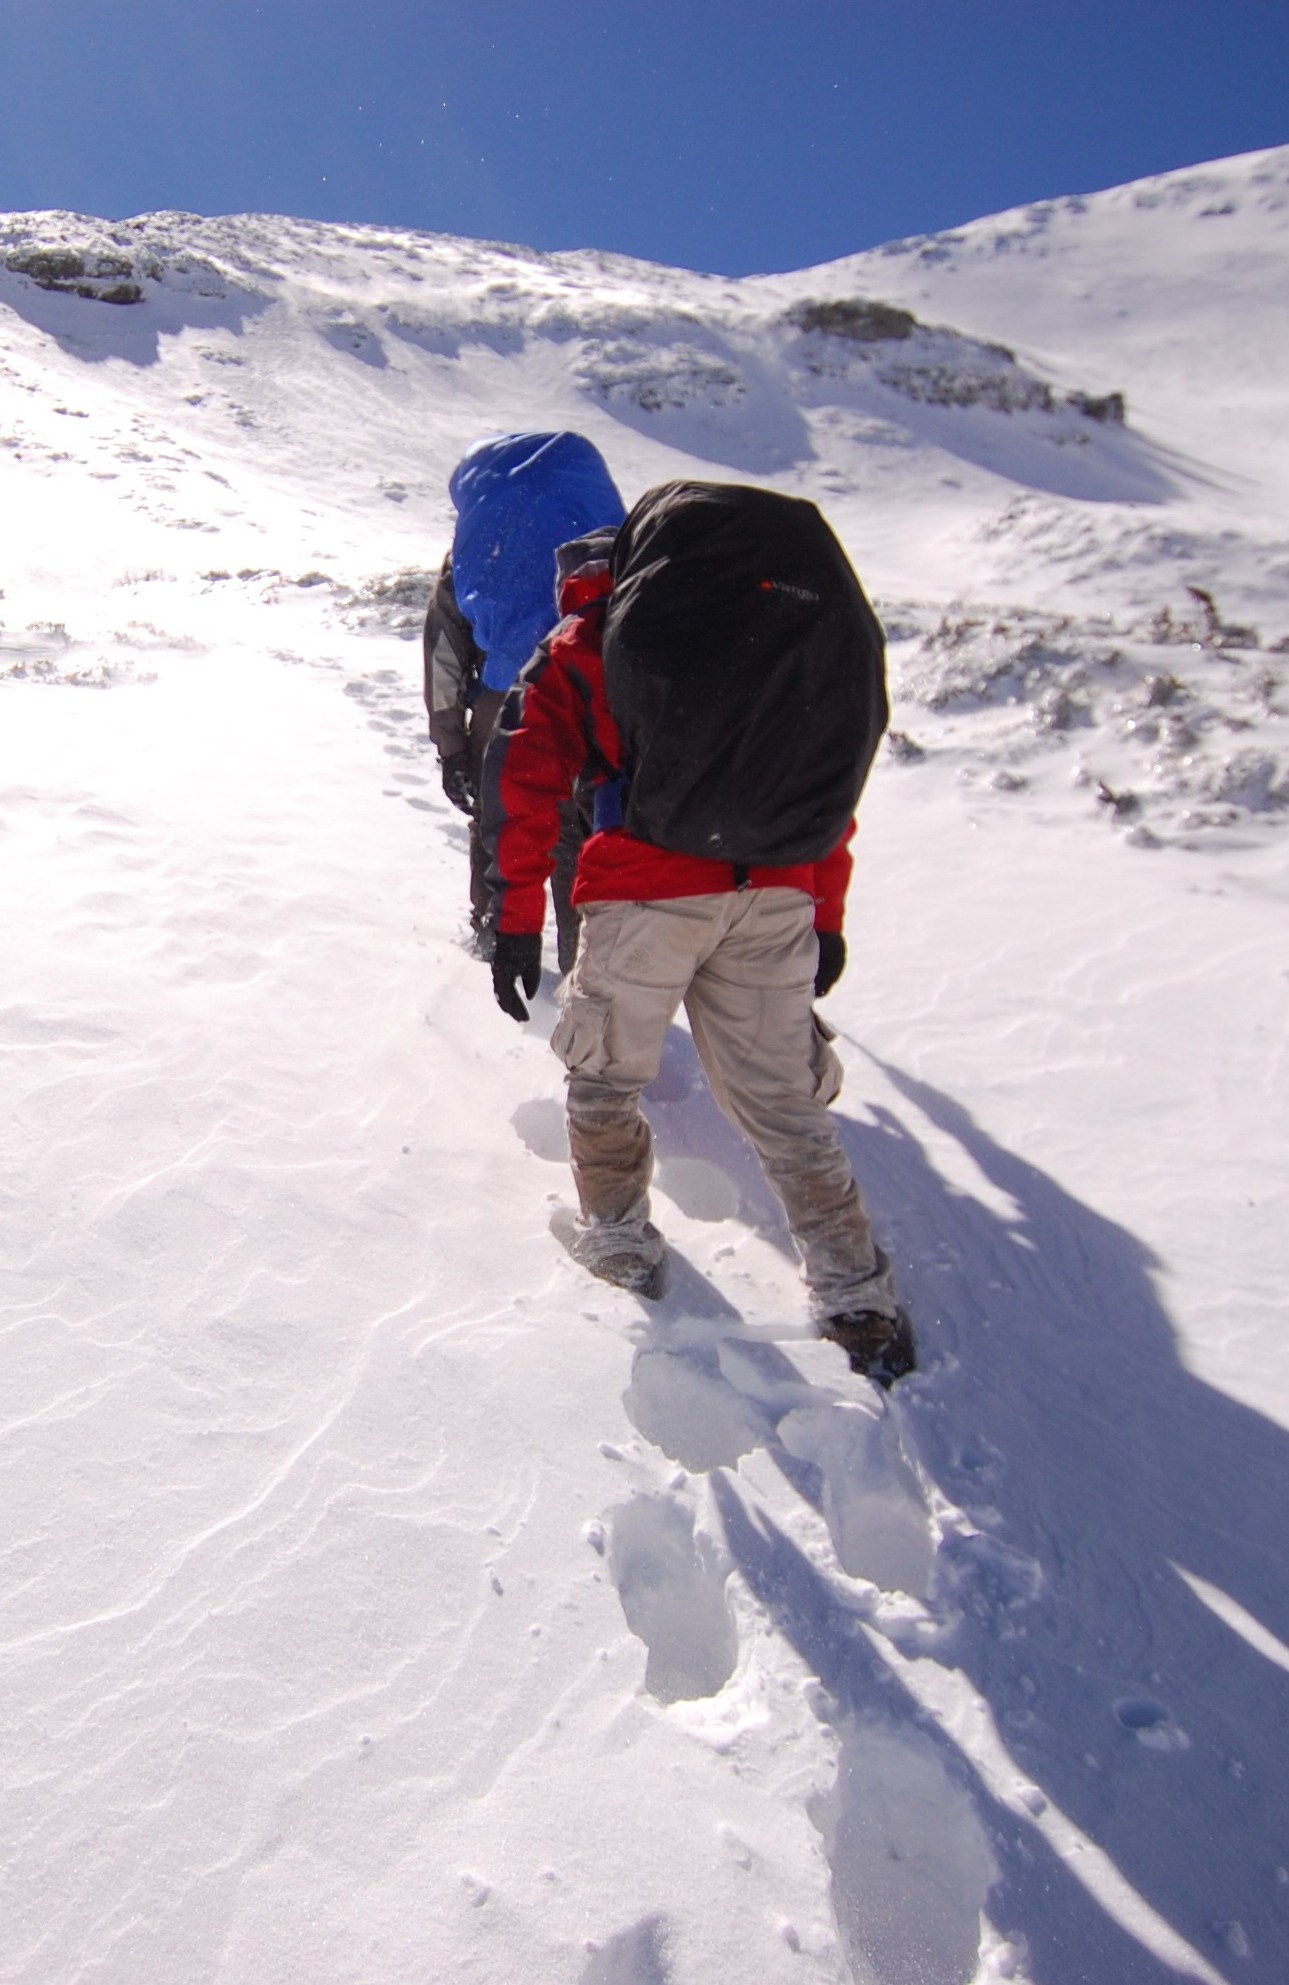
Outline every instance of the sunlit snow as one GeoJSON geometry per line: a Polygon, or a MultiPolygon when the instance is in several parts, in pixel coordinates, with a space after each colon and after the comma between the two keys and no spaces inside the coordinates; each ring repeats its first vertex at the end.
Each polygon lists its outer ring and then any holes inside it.
{"type": "Polygon", "coordinates": [[[262,217],[0,218],[0,996],[3,1426],[4,1978],[30,1985],[779,1985],[1160,1985],[1179,1979],[1283,1984],[1289,1950],[1289,1365],[1284,1354],[1289,850],[1289,147],[1016,213],[794,275],[728,281],[624,260],[262,217]],[[764,480],[821,502],[874,596],[890,635],[893,728],[863,804],[846,976],[826,1005],[848,1072],[838,1120],[919,1331],[924,1370],[884,1402],[810,1334],[782,1215],[675,1028],[651,1103],[673,1291],[655,1308],[587,1279],[551,1235],[570,1203],[550,968],[529,1030],[503,1018],[465,945],[465,833],[441,794],[420,703],[419,620],[451,527],[446,473],[481,432],[569,424],[598,442],[627,498],[675,473],[764,480]]]}

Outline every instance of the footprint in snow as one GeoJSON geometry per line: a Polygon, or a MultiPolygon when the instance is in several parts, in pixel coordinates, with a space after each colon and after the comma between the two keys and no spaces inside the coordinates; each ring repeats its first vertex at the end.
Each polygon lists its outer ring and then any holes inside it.
{"type": "Polygon", "coordinates": [[[1044,1575],[1036,1559],[982,1530],[948,1537],[942,1549],[942,1573],[946,1587],[952,1594],[954,1602],[964,1613],[985,1622],[994,1622],[1035,1602],[1043,1589],[1044,1575]]]}
{"type": "Polygon", "coordinates": [[[842,1398],[794,1408],[779,1423],[777,1435],[788,1453],[818,1469],[822,1487],[821,1507],[839,1563],[850,1576],[866,1580],[886,1591],[900,1591],[922,1598],[928,1598],[937,1545],[921,1486],[905,1455],[894,1418],[876,1401],[842,1398]]]}
{"type": "Polygon", "coordinates": [[[799,1364],[774,1345],[727,1337],[718,1343],[687,1344],[679,1348],[646,1347],[637,1354],[623,1406],[639,1432],[671,1458],[693,1472],[735,1466],[743,1455],[766,1448],[798,1482],[802,1474],[792,1463],[805,1463],[838,1559],[845,1572],[885,1589],[927,1598],[938,1545],[922,1485],[903,1448],[898,1423],[871,1388],[851,1379],[833,1346],[809,1344],[794,1347],[799,1364]]]}
{"type": "Polygon", "coordinates": [[[966,1790],[950,1777],[930,1740],[913,1730],[894,1730],[876,1722],[852,1721],[844,1728],[836,1783],[817,1817],[826,1841],[838,1927],[854,1976],[893,1985],[956,1984],[978,1975],[981,1914],[998,1873],[986,1834],[966,1790]]]}
{"type": "Polygon", "coordinates": [[[579,1981],[579,1985],[671,1985],[673,1974],[668,1958],[669,1926],[664,1916],[650,1916],[593,1951],[579,1981]]]}
{"type": "Polygon", "coordinates": [[[1180,1752],[1190,1748],[1190,1737],[1173,1719],[1166,1707],[1150,1697],[1129,1697],[1114,1703],[1114,1712],[1121,1725],[1141,1744],[1148,1748],[1163,1752],[1180,1752]]]}
{"type": "Polygon", "coordinates": [[[647,1647],[646,1687],[663,1704],[718,1694],[734,1670],[738,1651],[736,1631],[725,1594],[725,1574],[711,1540],[695,1534],[693,1519],[673,1497],[643,1494],[614,1512],[609,1553],[610,1568],[630,1629],[647,1647]]]}
{"type": "MultiPolygon", "coordinates": [[[[343,693],[366,711],[368,727],[383,736],[386,755],[397,760],[417,762],[427,759],[432,749],[428,736],[421,728],[423,713],[420,707],[409,703],[409,685],[397,671],[381,669],[362,676],[350,678],[343,683],[343,693]]],[[[391,797],[401,797],[410,805],[434,814],[446,810],[446,802],[430,801],[408,794],[389,793],[391,797]]],[[[394,779],[407,783],[429,783],[407,769],[391,774],[394,779]]]]}
{"type": "Polygon", "coordinates": [[[623,1405],[640,1434],[690,1471],[705,1471],[718,1466],[735,1466],[741,1456],[774,1440],[774,1419],[754,1400],[750,1400],[724,1377],[715,1348],[694,1346],[675,1352],[647,1348],[637,1353],[623,1405]]]}
{"type": "Polygon", "coordinates": [[[373,669],[369,675],[352,675],[344,685],[344,695],[367,713],[367,727],[382,732],[386,739],[385,748],[392,758],[420,758],[430,751],[429,736],[422,727],[426,714],[418,703],[411,703],[411,685],[393,669],[373,669]]]}

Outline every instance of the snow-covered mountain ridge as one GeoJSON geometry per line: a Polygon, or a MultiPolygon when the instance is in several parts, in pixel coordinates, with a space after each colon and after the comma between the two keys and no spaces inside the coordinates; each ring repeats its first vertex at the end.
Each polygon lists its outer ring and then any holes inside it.
{"type": "MultiPolygon", "coordinates": [[[[345,609],[397,586],[398,572],[428,572],[448,532],[445,470],[481,427],[563,420],[601,441],[630,493],[697,460],[706,474],[757,476],[817,498],[838,525],[889,624],[906,764],[940,750],[1002,791],[1072,779],[1140,839],[1179,838],[1281,818],[1289,801],[1284,648],[1289,638],[1289,485],[1283,343],[1289,148],[992,219],[792,276],[730,281],[593,253],[545,255],[505,245],[259,217],[149,216],[116,225],[55,213],[0,222],[0,291],[15,331],[0,353],[0,465],[66,480],[70,463],[110,488],[87,530],[89,556],[111,584],[140,563],[179,575],[262,573],[255,512],[294,489],[306,563],[345,609]],[[174,558],[179,531],[219,540],[222,556],[174,558]],[[168,555],[139,560],[139,515],[159,524],[168,555]],[[104,570],[127,519],[134,553],[104,570]],[[372,499],[383,514],[366,570],[356,548],[372,536],[372,499]],[[158,421],[172,444],[160,462],[147,443],[158,421]],[[93,378],[97,409],[66,404],[93,378]]],[[[84,675],[109,665],[69,628],[69,652],[30,652],[30,624],[18,623],[0,666],[84,675]]]]}

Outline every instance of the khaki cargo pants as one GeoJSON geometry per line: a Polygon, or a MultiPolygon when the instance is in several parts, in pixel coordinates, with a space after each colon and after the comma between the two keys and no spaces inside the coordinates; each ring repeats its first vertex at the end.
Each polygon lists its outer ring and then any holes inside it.
{"type": "Polygon", "coordinates": [[[783,1206],[801,1255],[815,1321],[850,1310],[897,1311],[888,1266],[875,1248],[866,1209],[827,1107],[840,1091],[841,1067],[812,1004],[817,955],[812,902],[800,890],[768,888],[658,901],[591,904],[584,908],[581,942],[551,1043],[568,1070],[567,1101],[571,1157],[589,1247],[582,1254],[632,1252],[660,1259],[662,1240],[647,1227],[653,1141],[640,1107],[641,1092],[658,1074],[666,1032],[682,1003],[716,1101],[752,1144],[783,1206]]]}

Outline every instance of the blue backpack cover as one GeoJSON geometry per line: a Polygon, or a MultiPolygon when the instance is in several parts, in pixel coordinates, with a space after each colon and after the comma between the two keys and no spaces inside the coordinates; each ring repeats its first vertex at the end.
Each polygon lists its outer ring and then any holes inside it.
{"type": "Polygon", "coordinates": [[[556,621],[556,548],[600,527],[621,525],[625,508],[602,455],[588,439],[572,431],[520,433],[486,439],[471,448],[451,475],[449,490],[458,514],[452,553],[456,598],[485,657],[481,681],[489,689],[507,690],[556,621]]]}

